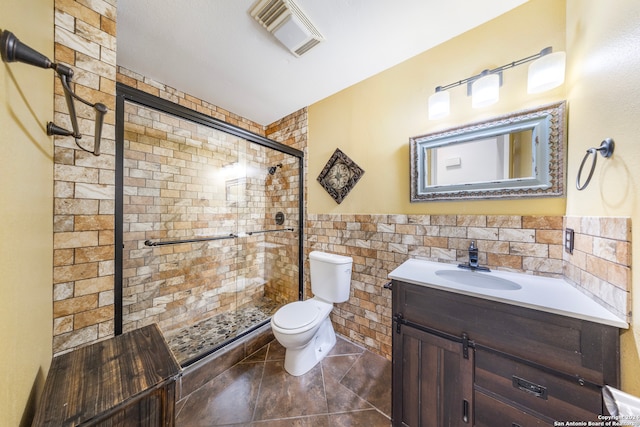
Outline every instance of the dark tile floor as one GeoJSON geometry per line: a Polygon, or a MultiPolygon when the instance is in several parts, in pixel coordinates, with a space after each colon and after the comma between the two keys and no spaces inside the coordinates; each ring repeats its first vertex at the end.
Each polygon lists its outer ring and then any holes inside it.
{"type": "Polygon", "coordinates": [[[284,371],[284,348],[275,340],[176,403],[177,427],[220,426],[244,426],[277,427],[291,426],[310,427],[363,426],[371,427],[390,426],[391,398],[391,362],[339,337],[336,346],[322,361],[306,374],[295,378],[284,371]]]}

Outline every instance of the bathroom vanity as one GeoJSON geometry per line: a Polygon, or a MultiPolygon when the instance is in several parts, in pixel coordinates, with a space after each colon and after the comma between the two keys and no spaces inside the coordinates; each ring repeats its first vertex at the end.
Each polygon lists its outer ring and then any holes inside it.
{"type": "Polygon", "coordinates": [[[391,273],[393,298],[393,390],[392,417],[394,426],[467,426],[502,427],[553,426],[555,421],[598,421],[598,415],[605,413],[601,392],[603,384],[619,387],[619,328],[626,328],[627,324],[562,280],[505,272],[484,273],[460,270],[457,266],[410,259],[391,273]]]}

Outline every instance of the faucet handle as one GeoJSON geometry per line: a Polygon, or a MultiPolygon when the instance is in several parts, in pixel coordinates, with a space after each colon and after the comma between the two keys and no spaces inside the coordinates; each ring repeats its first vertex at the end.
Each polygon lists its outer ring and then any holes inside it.
{"type": "Polygon", "coordinates": [[[470,244],[469,249],[470,251],[474,250],[478,250],[477,245],[476,247],[475,242],[473,239],[470,244]]]}

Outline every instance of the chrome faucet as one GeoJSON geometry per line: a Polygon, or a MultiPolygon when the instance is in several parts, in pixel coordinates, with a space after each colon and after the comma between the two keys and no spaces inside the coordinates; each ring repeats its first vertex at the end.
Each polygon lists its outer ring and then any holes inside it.
{"type": "Polygon", "coordinates": [[[469,266],[473,269],[477,268],[478,266],[478,249],[476,245],[475,246],[475,241],[472,240],[470,245],[468,249],[469,259],[469,266]]]}
{"type": "Polygon", "coordinates": [[[464,268],[469,269],[473,271],[477,270],[480,271],[490,271],[490,269],[486,267],[480,266],[478,260],[478,249],[476,245],[475,241],[472,240],[470,245],[468,249],[469,259],[467,263],[457,265],[460,268],[464,268]]]}

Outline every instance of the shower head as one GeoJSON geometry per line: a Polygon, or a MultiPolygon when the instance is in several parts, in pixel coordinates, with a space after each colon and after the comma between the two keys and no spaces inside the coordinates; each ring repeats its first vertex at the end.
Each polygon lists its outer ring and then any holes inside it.
{"type": "Polygon", "coordinates": [[[278,165],[272,166],[268,168],[268,172],[270,175],[274,175],[277,169],[278,168],[282,168],[282,164],[280,162],[278,165]]]}

